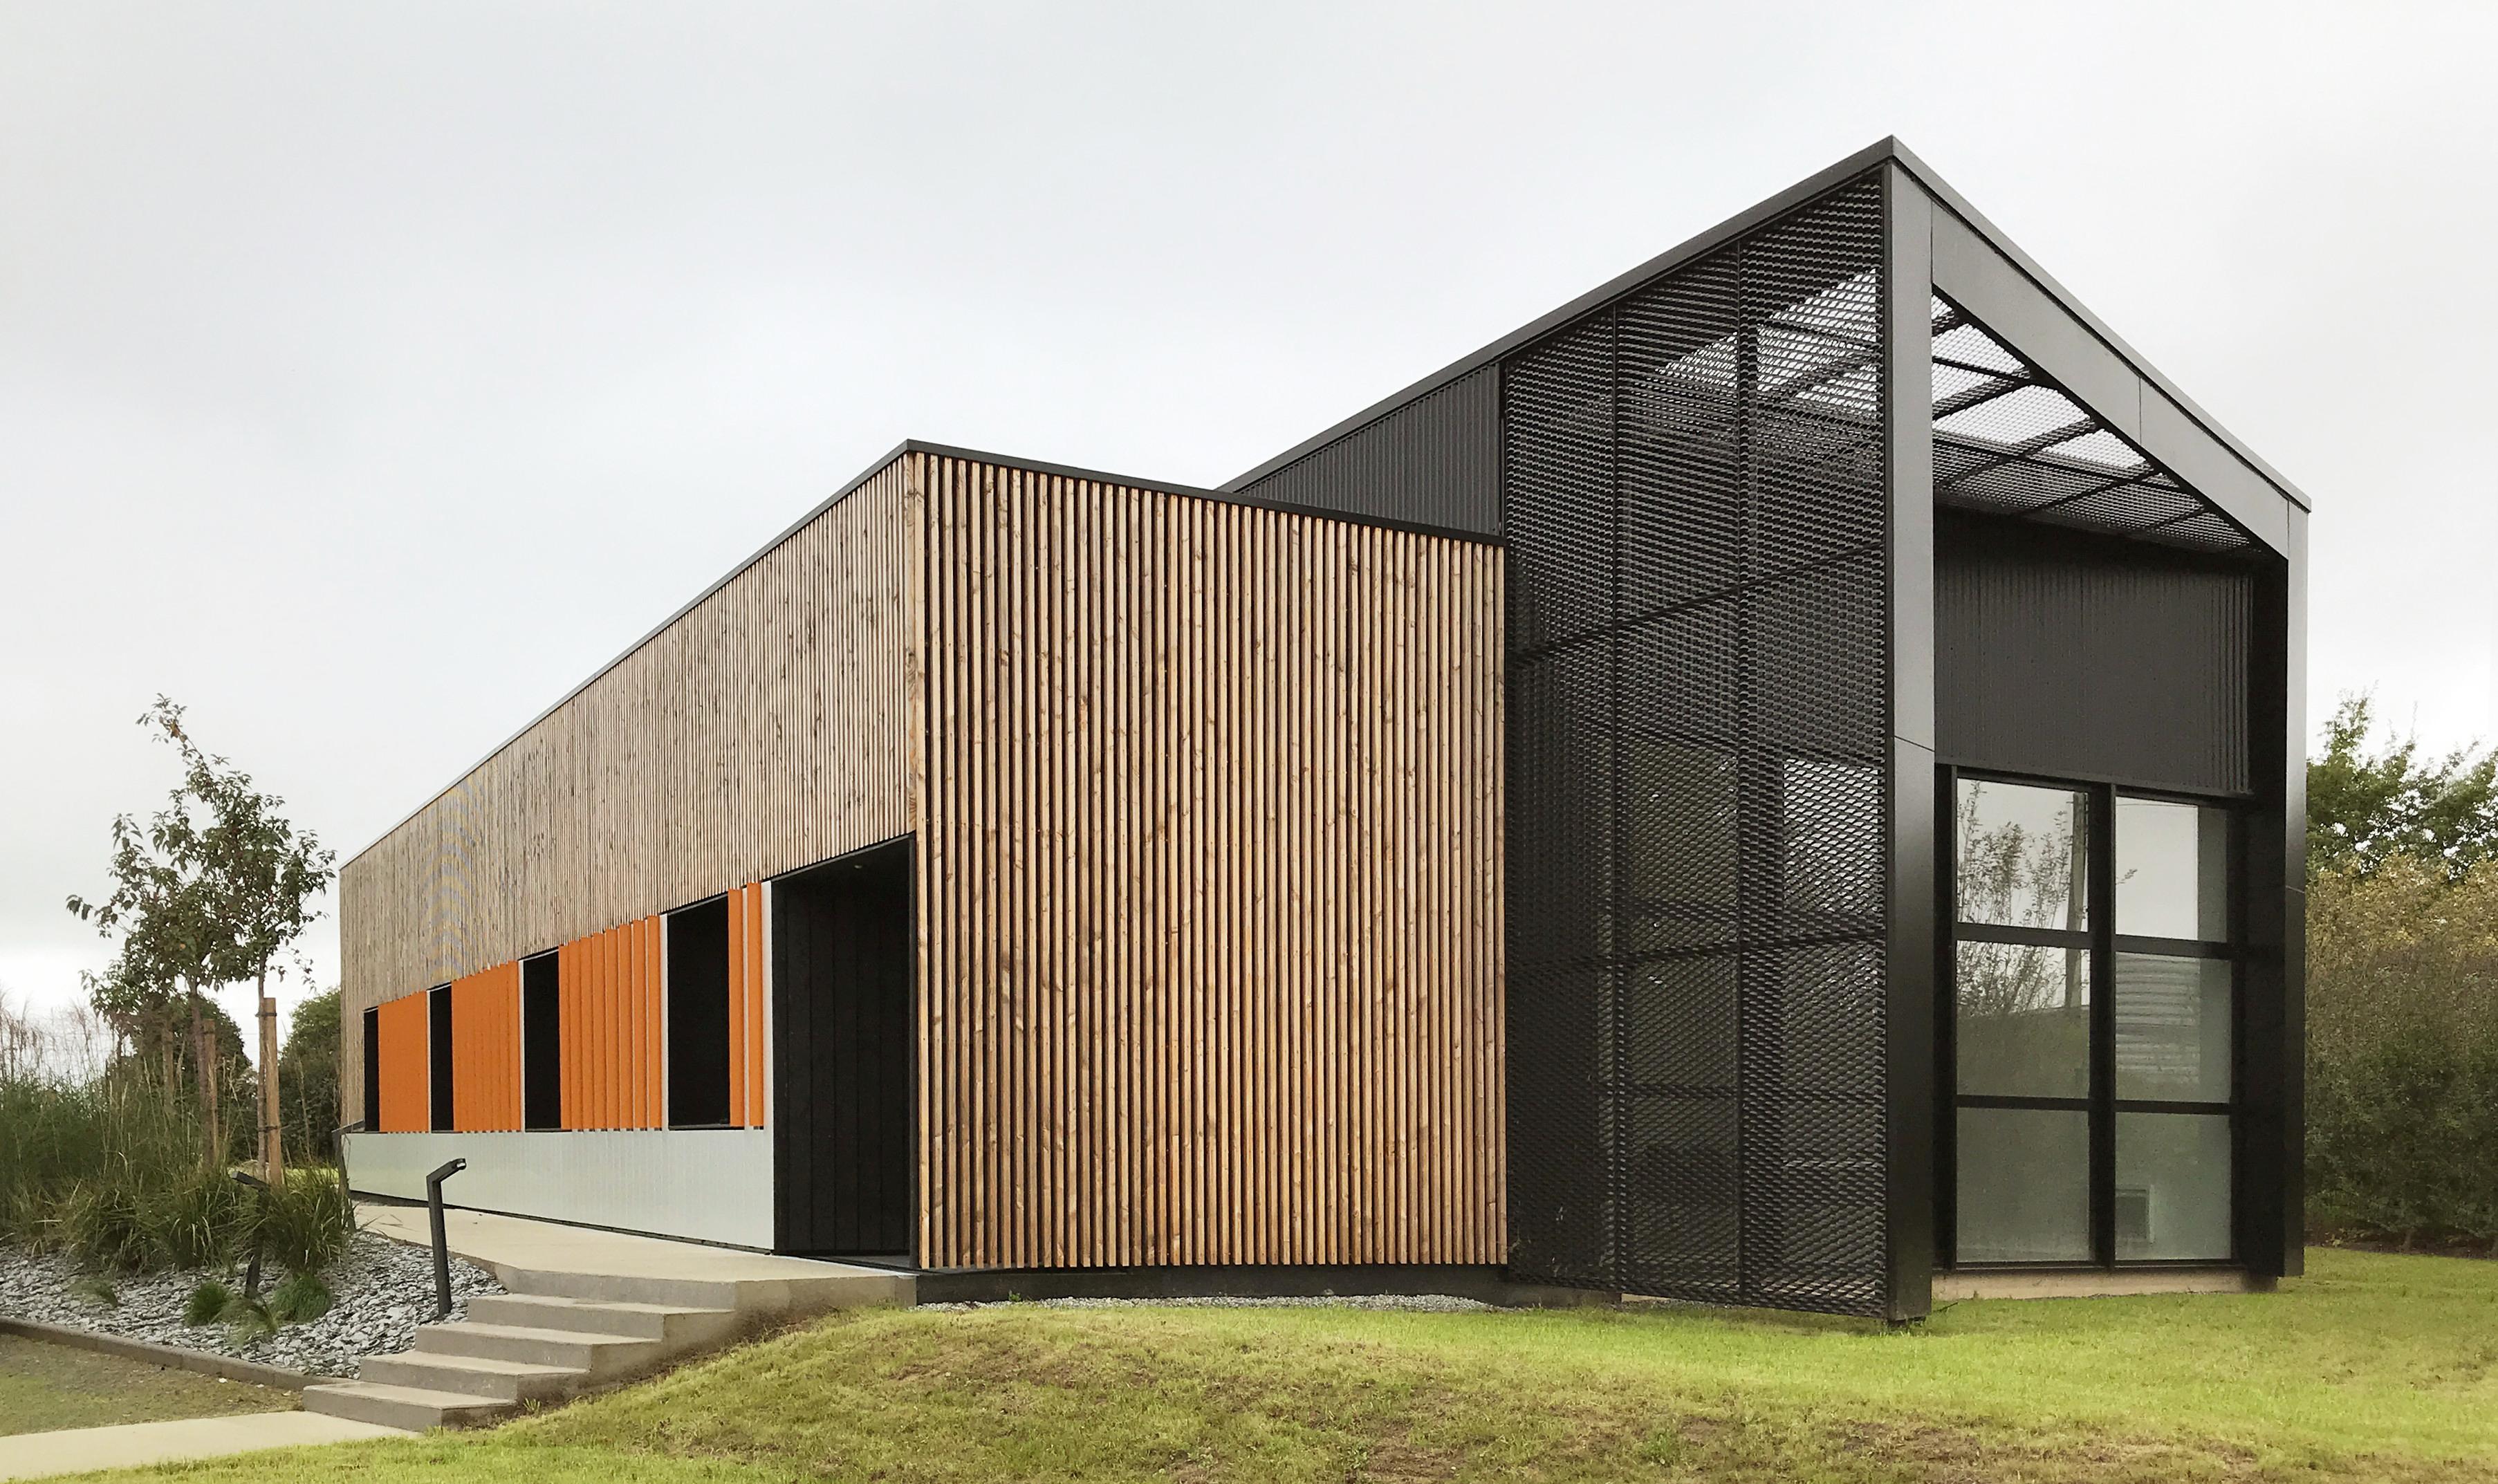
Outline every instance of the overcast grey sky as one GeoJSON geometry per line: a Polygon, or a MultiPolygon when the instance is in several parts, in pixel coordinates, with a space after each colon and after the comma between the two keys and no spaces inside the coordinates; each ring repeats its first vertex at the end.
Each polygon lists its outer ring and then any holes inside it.
{"type": "MultiPolygon", "coordinates": [[[[1896,132],[2159,366],[2315,499],[2310,707],[2360,687],[2439,746],[2498,733],[2498,522],[2485,445],[2498,316],[2487,266],[2498,232],[2498,6],[2356,5],[1297,5],[221,4],[0,3],[0,986],[39,1002],[66,999],[106,952],[60,905],[101,887],[110,816],[155,803],[173,764],[130,724],[159,690],[348,855],[881,452],[907,435],[1194,483],[1214,483],[1853,149],[1896,132]]],[[[335,924],[312,943],[319,977],[335,976],[335,924]]]]}

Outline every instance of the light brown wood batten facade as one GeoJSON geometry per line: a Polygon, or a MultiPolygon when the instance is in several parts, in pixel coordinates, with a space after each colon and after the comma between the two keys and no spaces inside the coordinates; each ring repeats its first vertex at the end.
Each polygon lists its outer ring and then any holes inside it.
{"type": "Polygon", "coordinates": [[[1498,1263],[1504,1259],[1501,864],[1501,565],[1493,546],[943,457],[911,456],[929,520],[929,778],[922,827],[922,1264],[933,1268],[1199,1264],[1498,1263]]]}
{"type": "MultiPolygon", "coordinates": [[[[927,1269],[1207,1265],[1497,1264],[1505,1260],[1502,923],[1502,556],[1496,546],[911,448],[662,629],[346,867],[341,886],[348,1109],[359,1108],[361,1008],[731,891],[735,1006],[768,999],[765,891],[746,887],[899,835],[915,835],[914,1256],[927,1269]]],[[[771,1124],[764,1021],[740,1008],[729,1084],[752,1123],[771,1124]]],[[[565,1117],[608,1072],[564,1066],[565,1117]]]]}
{"type": "Polygon", "coordinates": [[[898,460],[810,520],[588,684],[344,867],[340,881],[343,1117],[361,1107],[361,1009],[909,831],[916,714],[918,527],[898,460]]]}

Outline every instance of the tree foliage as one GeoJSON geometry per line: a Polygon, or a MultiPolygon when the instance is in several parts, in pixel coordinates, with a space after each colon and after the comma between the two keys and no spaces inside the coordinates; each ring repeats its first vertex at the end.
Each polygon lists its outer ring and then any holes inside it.
{"type": "Polygon", "coordinates": [[[2310,887],[2308,919],[2308,1168],[2312,1217],[2322,1227],[2400,1240],[2469,1240],[2498,1245],[2498,860],[2480,860],[2450,881],[2447,863],[2438,856],[2395,851],[2364,869],[2354,859],[2318,877],[2310,887]]]}
{"type": "Polygon", "coordinates": [[[340,1002],[338,989],[333,988],[305,999],[295,1006],[280,1062],[281,1121],[290,1158],[336,1159],[335,1132],[339,1113],[338,1058],[340,1038],[340,1002]]]}
{"type": "Polygon", "coordinates": [[[2459,880],[2476,862],[2498,858],[2498,754],[2470,747],[2435,757],[2423,755],[2414,737],[2379,739],[2369,697],[2346,694],[2324,726],[2322,751],[2308,765],[2308,853],[2311,877],[2347,869],[2369,875],[2397,855],[2434,862],[2450,880],[2459,880]]]}
{"type": "Polygon", "coordinates": [[[279,812],[284,800],[258,790],[249,775],[198,745],[183,722],[183,708],[161,694],[139,720],[178,751],[182,778],[143,826],[132,815],[117,816],[112,824],[112,891],[99,902],[72,895],[69,910],[122,942],[112,968],[89,982],[95,1004],[126,1037],[161,1036],[163,1018],[176,1007],[189,1023],[190,1058],[205,1113],[209,1157],[223,1158],[220,1080],[208,1070],[215,1066],[205,991],[219,985],[248,982],[261,985],[287,971],[281,957],[315,917],[312,902],[330,885],[334,857],[309,830],[299,830],[279,812]]]}

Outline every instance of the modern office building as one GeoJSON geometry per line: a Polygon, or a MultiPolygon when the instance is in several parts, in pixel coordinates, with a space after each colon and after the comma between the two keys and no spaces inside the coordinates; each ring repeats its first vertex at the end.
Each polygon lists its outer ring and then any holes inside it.
{"type": "Polygon", "coordinates": [[[466,1156],[455,1200],[511,1211],[1014,1285],[1513,1282],[1900,1317],[2005,1273],[2037,1286],[2259,1285],[2300,1262],[2304,501],[1903,147],[1886,140],[1212,491],[907,442],[452,785],[341,873],[350,1155],[359,1187],[406,1196],[442,1157],[466,1156]]]}

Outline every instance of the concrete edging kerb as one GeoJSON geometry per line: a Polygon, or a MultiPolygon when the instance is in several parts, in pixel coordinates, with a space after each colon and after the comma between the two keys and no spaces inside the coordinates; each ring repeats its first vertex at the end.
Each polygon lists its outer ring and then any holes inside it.
{"type": "Polygon", "coordinates": [[[220,1376],[228,1379],[296,1392],[333,1377],[316,1376],[218,1354],[176,1347],[34,1321],[0,1317],[0,1333],[111,1354],[164,1367],[220,1376]]]}

